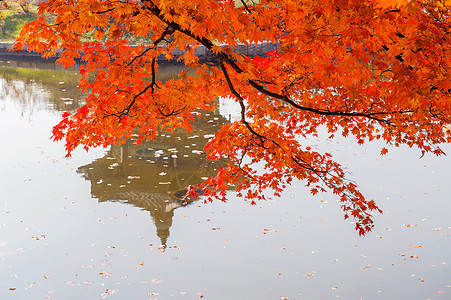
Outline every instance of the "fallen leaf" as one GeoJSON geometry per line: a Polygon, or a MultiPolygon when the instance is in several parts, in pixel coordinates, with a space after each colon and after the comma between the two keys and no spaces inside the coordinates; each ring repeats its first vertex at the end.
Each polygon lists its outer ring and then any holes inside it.
{"type": "Polygon", "coordinates": [[[164,281],[160,279],[153,279],[149,282],[153,284],[158,284],[164,281]]]}

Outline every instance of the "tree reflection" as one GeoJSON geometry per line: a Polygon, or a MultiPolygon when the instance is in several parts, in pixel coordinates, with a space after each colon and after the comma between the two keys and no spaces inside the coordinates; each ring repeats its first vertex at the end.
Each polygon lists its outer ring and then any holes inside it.
{"type": "Polygon", "coordinates": [[[35,61],[0,61],[0,75],[1,81],[0,88],[0,92],[3,97],[9,97],[15,101],[21,109],[23,115],[27,114],[30,116],[34,114],[37,109],[41,110],[72,111],[79,107],[84,101],[84,95],[77,89],[77,85],[80,78],[76,71],[67,71],[59,70],[54,63],[35,61]]]}

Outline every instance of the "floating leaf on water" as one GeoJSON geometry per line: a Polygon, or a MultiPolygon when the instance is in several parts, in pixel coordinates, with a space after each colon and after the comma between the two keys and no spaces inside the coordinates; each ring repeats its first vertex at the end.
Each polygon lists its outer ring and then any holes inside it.
{"type": "Polygon", "coordinates": [[[38,236],[35,236],[37,237],[33,236],[32,239],[38,240],[41,240],[46,238],[46,235],[42,235],[38,236]]]}
{"type": "Polygon", "coordinates": [[[55,296],[56,291],[51,290],[52,291],[48,291],[47,295],[43,298],[45,299],[53,299],[54,294],[55,296]]]}
{"type": "Polygon", "coordinates": [[[163,280],[159,279],[153,279],[149,282],[153,284],[158,284],[163,282],[163,280]]]}
{"type": "Polygon", "coordinates": [[[100,272],[99,275],[101,275],[102,278],[109,278],[111,277],[111,273],[110,272],[102,271],[104,272],[100,272]]]}

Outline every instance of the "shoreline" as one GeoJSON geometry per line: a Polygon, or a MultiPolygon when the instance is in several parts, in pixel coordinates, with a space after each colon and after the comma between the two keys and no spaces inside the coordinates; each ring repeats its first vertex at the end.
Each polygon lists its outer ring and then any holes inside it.
{"type": "MultiPolygon", "coordinates": [[[[55,56],[45,59],[38,53],[25,50],[15,51],[9,52],[14,43],[12,42],[0,42],[0,59],[10,59],[33,60],[39,60],[47,62],[55,62],[58,57],[55,56]]],[[[264,57],[268,51],[274,51],[278,49],[278,45],[271,43],[259,43],[261,44],[239,45],[236,48],[238,53],[245,55],[252,58],[255,57],[264,57]]],[[[217,61],[214,54],[204,46],[200,46],[193,51],[199,58],[199,63],[205,63],[209,62],[213,63],[217,61]]],[[[175,50],[173,53],[173,58],[169,60],[162,56],[157,59],[157,62],[162,65],[184,65],[183,61],[177,61],[184,54],[179,50],[175,50]]]]}

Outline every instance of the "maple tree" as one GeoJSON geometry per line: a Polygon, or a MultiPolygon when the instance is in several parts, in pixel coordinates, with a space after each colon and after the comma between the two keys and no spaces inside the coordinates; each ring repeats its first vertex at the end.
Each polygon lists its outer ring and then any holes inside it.
{"type": "MultiPolygon", "coordinates": [[[[451,118],[450,42],[451,12],[446,1],[362,0],[259,0],[49,0],[39,5],[40,19],[25,25],[13,48],[42,52],[45,57],[53,56],[60,48],[58,63],[70,68],[77,59],[82,60],[80,89],[88,94],[85,104],[73,114],[65,113],[53,130],[54,140],[65,139],[68,154],[81,144],[86,148],[123,143],[135,133],[139,136],[137,142],[154,139],[159,129],[191,129],[192,111],[214,110],[216,96],[239,103],[242,119],[222,127],[205,149],[209,158],[215,160],[226,158],[228,163],[203,184],[209,198],[225,199],[226,189],[232,185],[247,199],[264,199],[264,190],[270,188],[276,196],[294,179],[304,180],[312,193],[330,190],[339,197],[346,219],[351,215],[361,236],[373,228],[371,211],[380,211],[373,200],[365,199],[354,183],[346,180],[343,168],[327,153],[319,153],[306,144],[309,137],[317,136],[319,128],[326,128],[329,135],[355,136],[359,144],[374,140],[382,140],[388,145],[418,147],[424,153],[443,154],[439,144],[451,142],[451,134],[446,128],[451,118]],[[190,75],[184,70],[174,79],[164,83],[158,80],[158,57],[172,58],[174,49],[182,50],[181,61],[195,72],[190,75]],[[276,43],[279,49],[263,57],[251,58],[235,50],[238,44],[255,44],[260,42],[276,43]],[[215,64],[201,63],[193,51],[201,45],[212,51],[217,60],[215,64]],[[125,36],[144,40],[139,45],[129,45],[125,36]],[[256,166],[264,164],[263,173],[256,166]]],[[[388,151],[382,147],[381,155],[388,151]]]]}

